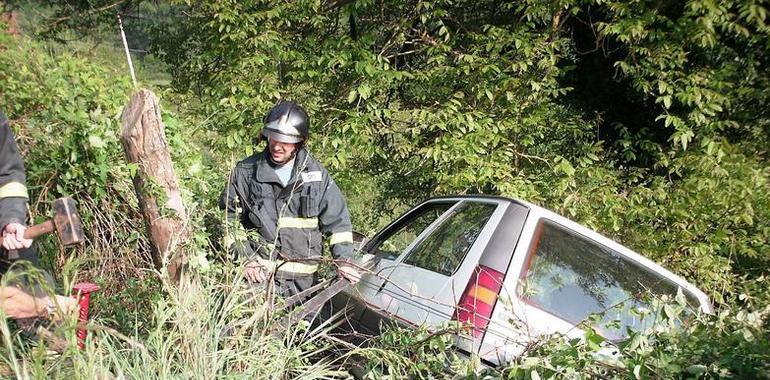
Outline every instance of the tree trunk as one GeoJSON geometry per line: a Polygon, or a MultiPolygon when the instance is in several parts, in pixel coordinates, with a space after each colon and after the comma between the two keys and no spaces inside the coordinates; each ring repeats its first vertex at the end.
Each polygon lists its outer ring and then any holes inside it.
{"type": "Polygon", "coordinates": [[[133,95],[122,114],[122,125],[121,140],[128,162],[137,164],[137,170],[133,180],[141,212],[144,218],[153,246],[153,261],[158,269],[162,269],[165,260],[170,279],[176,282],[181,274],[182,266],[185,262],[184,248],[190,236],[187,226],[187,215],[182,201],[177,178],[174,171],[161,117],[158,98],[150,90],[142,89],[133,95]]]}

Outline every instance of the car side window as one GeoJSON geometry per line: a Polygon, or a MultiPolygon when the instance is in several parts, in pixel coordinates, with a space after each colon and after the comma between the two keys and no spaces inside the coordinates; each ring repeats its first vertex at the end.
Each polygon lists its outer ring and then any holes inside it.
{"type": "MultiPolygon", "coordinates": [[[[623,339],[627,327],[644,328],[649,322],[640,318],[638,311],[647,308],[646,295],[676,295],[678,286],[663,276],[609,248],[550,221],[542,220],[538,224],[527,261],[527,265],[522,274],[518,294],[524,301],[571,323],[578,324],[594,313],[604,313],[603,324],[598,326],[607,339],[623,339]]],[[[697,301],[693,296],[685,293],[691,303],[697,301]]]]}
{"type": "Polygon", "coordinates": [[[371,252],[384,259],[395,260],[422,232],[456,203],[456,201],[433,203],[426,204],[412,213],[406,221],[399,226],[394,226],[393,231],[391,232],[386,231],[384,237],[378,239],[382,240],[371,252]]]}
{"type": "Polygon", "coordinates": [[[496,204],[469,201],[465,201],[452,210],[450,215],[426,237],[414,247],[407,257],[404,262],[409,264],[448,276],[453,274],[457,269],[484,227],[497,206],[496,204]]]}

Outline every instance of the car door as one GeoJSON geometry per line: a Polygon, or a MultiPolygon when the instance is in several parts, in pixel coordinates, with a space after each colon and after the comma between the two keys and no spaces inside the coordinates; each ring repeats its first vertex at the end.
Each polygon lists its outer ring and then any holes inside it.
{"type": "MultiPolygon", "coordinates": [[[[396,259],[385,266],[376,280],[379,287],[369,300],[375,306],[366,311],[361,324],[376,332],[382,319],[414,325],[436,326],[452,319],[458,301],[478,260],[483,247],[489,239],[495,223],[492,219],[499,220],[502,210],[498,201],[487,199],[465,199],[456,203],[428,226],[396,259]]],[[[399,236],[395,234],[387,239],[399,236]]]]}
{"type": "Polygon", "coordinates": [[[385,312],[383,306],[387,306],[390,302],[384,302],[378,295],[402,254],[407,251],[423,236],[430,230],[431,226],[459,201],[455,199],[443,199],[426,202],[417,206],[397,219],[372,238],[370,242],[362,249],[363,253],[374,255],[376,265],[370,273],[364,273],[358,284],[347,289],[333,300],[333,305],[336,310],[346,310],[345,321],[354,330],[367,334],[376,334],[379,330],[379,325],[385,312]]]}

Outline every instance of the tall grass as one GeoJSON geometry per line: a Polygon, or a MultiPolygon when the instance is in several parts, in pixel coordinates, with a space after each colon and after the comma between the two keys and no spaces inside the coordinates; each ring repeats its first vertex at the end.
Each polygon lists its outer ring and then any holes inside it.
{"type": "Polygon", "coordinates": [[[0,321],[2,335],[2,359],[4,366],[1,376],[23,379],[34,378],[96,379],[105,378],[132,379],[209,379],[216,378],[239,379],[323,379],[347,377],[346,372],[338,370],[342,359],[329,354],[332,342],[323,338],[329,328],[328,324],[312,329],[305,323],[273,331],[277,317],[276,308],[265,300],[263,292],[255,292],[232,265],[217,274],[190,274],[176,286],[163,285],[164,296],[145,306],[152,322],[145,337],[137,331],[130,334],[108,327],[109,321],[98,318],[88,323],[89,337],[85,349],[79,350],[74,338],[76,321],[70,320],[50,328],[52,335],[65,339],[57,354],[49,350],[53,344],[50,339],[31,340],[23,337],[7,320],[0,321]]]}

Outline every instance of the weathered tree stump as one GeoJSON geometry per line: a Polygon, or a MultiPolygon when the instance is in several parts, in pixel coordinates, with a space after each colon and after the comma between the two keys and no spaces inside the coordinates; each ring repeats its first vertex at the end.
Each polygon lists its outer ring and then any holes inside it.
{"type": "Polygon", "coordinates": [[[11,35],[17,36],[21,34],[19,26],[19,12],[7,12],[0,15],[0,23],[6,24],[6,32],[11,35]]]}
{"type": "Polygon", "coordinates": [[[167,271],[172,281],[178,281],[185,259],[184,248],[190,236],[187,226],[188,217],[182,201],[177,178],[174,171],[162,121],[158,98],[150,90],[142,89],[133,95],[123,111],[121,118],[122,123],[121,140],[128,162],[137,164],[138,168],[133,180],[141,212],[145,221],[153,247],[153,261],[158,269],[162,268],[164,260],[167,260],[167,271]]]}

